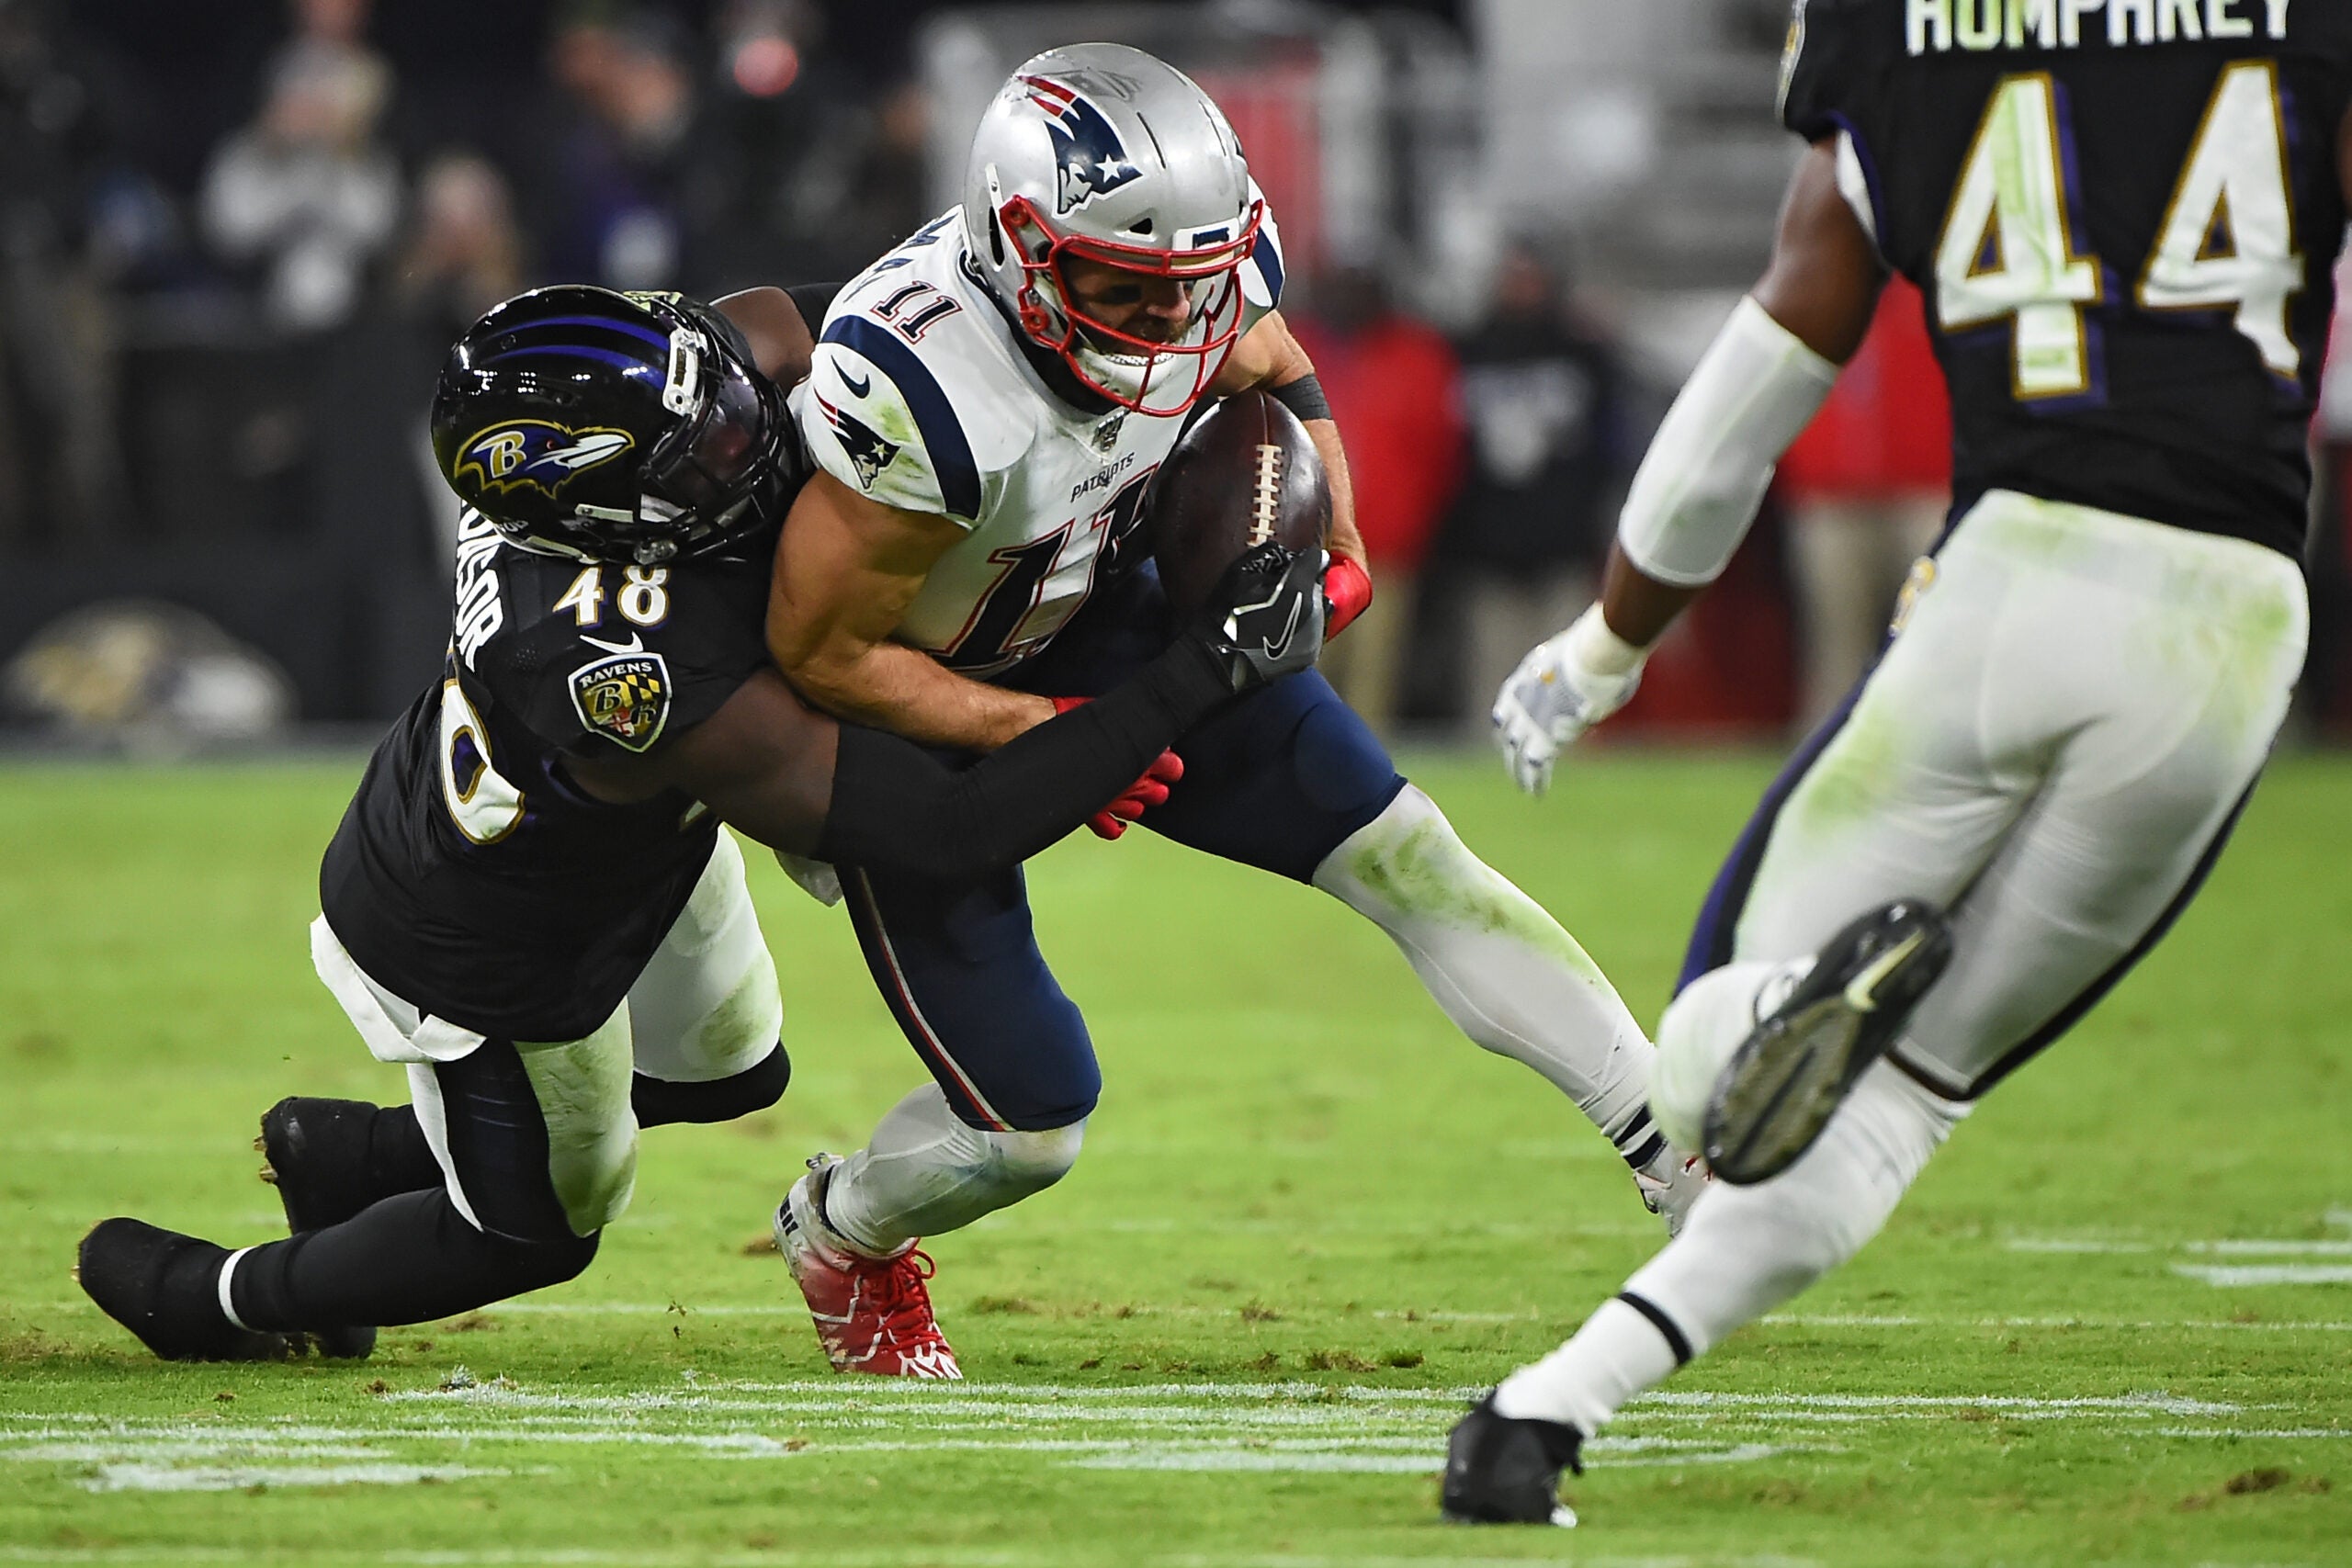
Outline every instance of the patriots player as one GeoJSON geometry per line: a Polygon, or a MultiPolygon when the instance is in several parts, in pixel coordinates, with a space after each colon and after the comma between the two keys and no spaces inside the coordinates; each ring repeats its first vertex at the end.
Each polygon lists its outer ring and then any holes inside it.
{"type": "Polygon", "coordinates": [[[456,345],[434,399],[433,431],[441,470],[464,502],[447,664],[380,744],[323,861],[312,960],[374,1056],[407,1067],[413,1107],[292,1099],[271,1110],[262,1135],[295,1235],[235,1252],[127,1218],[103,1222],[83,1242],[78,1279],[97,1303],[165,1358],[264,1358],[311,1336],[331,1354],[365,1354],[377,1325],[434,1319],[576,1276],[630,1199],[639,1126],[729,1119],[774,1103],[788,1079],[775,968],[758,929],[730,824],[779,852],[915,874],[971,876],[1019,862],[1092,815],[1189,726],[1242,691],[1310,666],[1321,638],[1320,561],[1264,546],[1234,564],[1204,614],[1132,681],[968,770],[953,770],[906,740],[812,714],[768,663],[762,625],[777,525],[808,471],[777,386],[805,371],[811,340],[797,304],[773,288],[731,297],[717,310],[678,298],[565,285],[521,296],[493,310],[456,345]]]}
{"type": "MultiPolygon", "coordinates": [[[[1310,366],[1277,311],[1283,274],[1276,224],[1218,107],[1182,73],[1131,48],[1090,44],[1052,50],[1023,64],[987,109],[973,142],[964,198],[844,288],[829,312],[797,410],[817,466],[780,546],[768,630],[780,666],[817,706],[940,747],[986,753],[1097,693],[1166,643],[1170,611],[1136,536],[1150,480],[1202,400],[1263,386],[1304,419],[1332,480],[1330,629],[1340,629],[1370,599],[1339,439],[1310,366]]],[[[958,1375],[922,1289],[918,1236],[957,1227],[1049,1186],[1072,1167],[1101,1085],[1088,1029],[1037,949],[1022,875],[910,874],[845,858],[839,874],[872,975],[934,1080],[906,1097],[846,1160],[820,1155],[778,1211],[777,1232],[836,1369],[903,1375],[958,1375]]],[[[1388,931],[1446,1013],[1481,1045],[1524,1061],[1566,1091],[1622,1153],[1670,1220],[1692,1184],[1645,1109],[1651,1048],[1605,978],[1557,922],[1472,853],[1318,674],[1270,685],[1185,737],[1179,779],[1146,820],[1177,841],[1322,887],[1388,931]]],[[[1114,836],[1136,812],[1133,801],[1099,829],[1114,836]]]]}
{"type": "Polygon", "coordinates": [[[1664,1018],[1653,1100],[1661,1125],[1702,1145],[1717,1177],[1679,1236],[1555,1354],[1507,1379],[1453,1434],[1443,1507],[1460,1519],[1553,1519],[1560,1472],[1620,1405],[1850,1257],[1870,1240],[1971,1103],[2069,1030],[2164,935],[2216,861],[2279,728],[2306,651],[2307,446],[2352,183],[2352,9],[2334,0],[1983,6],[1934,0],[1806,0],[1796,8],[1782,97],[1786,124],[1811,143],[1789,190],[1772,265],[1693,374],[1633,486],[1599,605],[1525,660],[1494,712],[1514,774],[1540,788],[1558,750],[1623,703],[1654,639],[1728,560],[1772,471],[1864,334],[1883,276],[1898,270],[1927,292],[1955,415],[1955,507],[1943,542],[1916,570],[1882,661],[1771,787],[1700,913],[1679,995],[1664,1018]]]}

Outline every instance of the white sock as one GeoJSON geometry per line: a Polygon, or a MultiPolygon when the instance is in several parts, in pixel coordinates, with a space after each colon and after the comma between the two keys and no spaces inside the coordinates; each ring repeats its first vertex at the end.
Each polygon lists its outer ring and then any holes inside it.
{"type": "Polygon", "coordinates": [[[1343,841],[1315,871],[1314,884],[1380,925],[1396,944],[1442,1010],[1475,1043],[1532,1067],[1565,1093],[1630,1156],[1647,1139],[1646,1101],[1653,1053],[1647,1040],[1605,976],[1573,938],[1533,900],[1471,853],[1428,795],[1408,784],[1379,818],[1343,841]]]}
{"type": "Polygon", "coordinates": [[[833,1231],[857,1252],[887,1258],[922,1235],[951,1231],[1052,1185],[1074,1165],[1082,1144],[1085,1121],[1043,1132],[989,1132],[973,1128],[954,1114],[936,1083],[927,1083],[903,1099],[878,1124],[869,1144],[833,1169],[825,1191],[825,1218],[833,1231]]]}
{"type": "Polygon", "coordinates": [[[1693,1209],[1682,1235],[1630,1279],[1621,1298],[1603,1305],[1564,1347],[1505,1381],[1497,1406],[1505,1416],[1562,1422],[1590,1435],[1630,1397],[1659,1382],[1678,1365],[1785,1302],[1856,1252],[1882,1227],[1901,1196],[1967,1109],[1929,1093],[1883,1062],[1871,1068],[1813,1148],[1781,1176],[1749,1187],[1715,1183],[1693,1209]]]}
{"type": "Polygon", "coordinates": [[[1571,1426],[1589,1437],[1627,1398],[1665,1380],[1681,1362],[1657,1325],[1635,1307],[1619,1297],[1603,1303],[1572,1339],[1540,1361],[1513,1373],[1499,1385],[1496,1396],[1497,1412],[1513,1419],[1543,1419],[1571,1426]]]}
{"type": "Polygon", "coordinates": [[[1699,1151],[1706,1106],[1715,1082],[1726,1064],[1762,1018],[1776,1010],[1815,961],[1811,955],[1787,962],[1742,961],[1713,970],[1695,979],[1674,998],[1661,1018],[1648,1096],[1650,1110],[1660,1130],[1677,1147],[1699,1151]]]}

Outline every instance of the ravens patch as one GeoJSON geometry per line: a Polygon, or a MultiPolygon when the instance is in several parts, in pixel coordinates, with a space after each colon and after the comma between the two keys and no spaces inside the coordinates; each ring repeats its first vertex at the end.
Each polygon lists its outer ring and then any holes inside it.
{"type": "Polygon", "coordinates": [[[572,671],[568,687],[583,727],[633,751],[647,751],[661,736],[671,706],[673,688],[664,659],[658,653],[643,652],[603,657],[572,671]]]}

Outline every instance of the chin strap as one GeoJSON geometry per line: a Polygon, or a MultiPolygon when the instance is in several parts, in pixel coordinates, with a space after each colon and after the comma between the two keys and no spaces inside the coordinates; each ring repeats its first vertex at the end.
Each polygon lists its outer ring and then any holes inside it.
{"type": "Polygon", "coordinates": [[[1364,567],[1351,557],[1332,553],[1323,583],[1328,606],[1325,639],[1327,643],[1362,614],[1373,601],[1374,588],[1371,577],[1364,567]]]}

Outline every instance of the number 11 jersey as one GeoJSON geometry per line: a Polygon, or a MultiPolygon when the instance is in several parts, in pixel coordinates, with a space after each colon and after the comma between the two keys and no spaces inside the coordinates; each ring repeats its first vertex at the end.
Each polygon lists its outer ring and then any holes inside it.
{"type": "Polygon", "coordinates": [[[1789,128],[1811,140],[1836,139],[1840,188],[1891,265],[1921,287],[1954,408],[1956,516],[1988,490],[2004,489],[2259,543],[2300,558],[2308,525],[2308,425],[2316,403],[2345,220],[2336,142],[2352,89],[2352,4],[2329,0],[1807,0],[1797,6],[1783,73],[1782,115],[1789,128]]]}
{"type": "MultiPolygon", "coordinates": [[[[950,209],[842,288],[826,317],[808,378],[793,390],[791,402],[813,461],[845,486],[889,507],[948,518],[967,532],[935,565],[896,630],[899,639],[977,679],[1000,675],[1045,647],[1100,584],[1131,564],[1150,479],[1179,439],[1186,421],[1069,401],[1088,396],[1072,386],[1057,392],[966,254],[960,209],[950,209]]],[[[1283,276],[1278,235],[1270,211],[1241,272],[1244,331],[1277,307],[1283,276]]]]}

